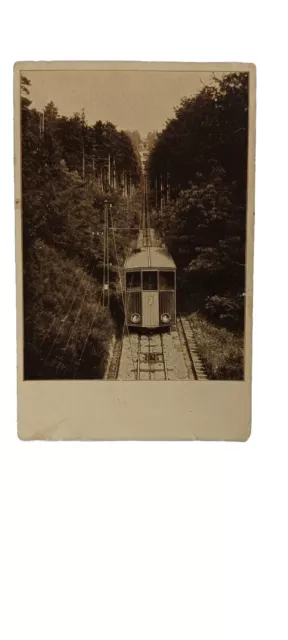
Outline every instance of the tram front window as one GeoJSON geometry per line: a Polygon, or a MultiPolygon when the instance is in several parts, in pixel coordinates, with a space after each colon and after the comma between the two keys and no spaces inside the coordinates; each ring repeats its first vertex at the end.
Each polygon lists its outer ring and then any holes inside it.
{"type": "Polygon", "coordinates": [[[156,271],[147,272],[143,271],[143,290],[152,290],[157,291],[158,289],[158,272],[156,271]]]}
{"type": "Polygon", "coordinates": [[[126,275],[126,290],[133,291],[137,290],[141,290],[141,274],[140,270],[135,272],[127,272],[126,275]]]}
{"type": "Polygon", "coordinates": [[[159,289],[162,290],[174,290],[175,285],[174,272],[172,271],[160,271],[159,274],[159,289]]]}

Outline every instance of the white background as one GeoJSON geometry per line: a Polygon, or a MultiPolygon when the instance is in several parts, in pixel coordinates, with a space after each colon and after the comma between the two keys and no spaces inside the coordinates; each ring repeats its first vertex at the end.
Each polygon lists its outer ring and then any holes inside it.
{"type": "Polygon", "coordinates": [[[1,228],[1,442],[0,446],[1,502],[1,596],[0,637],[4,640],[143,640],[240,640],[287,639],[287,460],[287,250],[287,72],[284,61],[287,39],[284,3],[228,2],[148,2],[73,3],[54,1],[43,3],[30,1],[6,4],[1,39],[1,228]],[[253,426],[251,439],[246,444],[200,443],[22,443],[16,438],[16,349],[13,180],[12,66],[16,60],[98,59],[256,62],[258,75],[257,116],[256,229],[254,296],[253,426]]]}

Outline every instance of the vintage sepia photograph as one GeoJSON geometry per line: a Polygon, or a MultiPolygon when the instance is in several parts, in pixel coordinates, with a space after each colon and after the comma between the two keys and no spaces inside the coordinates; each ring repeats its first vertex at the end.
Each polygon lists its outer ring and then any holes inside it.
{"type": "Polygon", "coordinates": [[[24,381],[77,380],[136,381],[243,381],[245,372],[244,345],[245,341],[248,131],[249,113],[249,71],[129,69],[38,69],[36,65],[19,73],[20,90],[21,190],[24,381]]]}

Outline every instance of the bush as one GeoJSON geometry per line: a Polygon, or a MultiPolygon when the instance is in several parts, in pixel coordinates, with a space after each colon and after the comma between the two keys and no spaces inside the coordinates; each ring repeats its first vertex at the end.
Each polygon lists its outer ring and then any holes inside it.
{"type": "Polygon", "coordinates": [[[240,326],[243,330],[244,322],[244,296],[238,295],[234,297],[230,296],[223,296],[215,295],[207,298],[205,304],[205,309],[208,318],[215,322],[215,321],[228,328],[236,327],[240,326]]]}
{"type": "Polygon", "coordinates": [[[175,114],[158,137],[149,158],[148,172],[155,205],[159,210],[159,198],[164,195],[164,205],[161,197],[161,211],[157,213],[157,227],[175,261],[182,280],[178,287],[181,310],[192,312],[198,309],[212,319],[229,328],[243,327],[244,312],[242,295],[245,289],[246,203],[248,112],[248,75],[240,73],[225,74],[221,79],[215,78],[211,86],[205,86],[196,96],[183,98],[180,105],[175,110],[175,114]]]}
{"type": "Polygon", "coordinates": [[[209,379],[214,380],[243,380],[244,372],[244,336],[243,332],[233,332],[228,330],[223,327],[218,327],[207,321],[203,316],[198,313],[194,313],[190,317],[194,331],[195,340],[198,348],[199,355],[202,360],[209,379]]]}
{"type": "Polygon", "coordinates": [[[105,372],[113,326],[108,310],[101,305],[101,288],[91,274],[86,273],[84,269],[75,261],[68,259],[53,248],[38,240],[30,250],[24,265],[24,305],[25,327],[24,345],[25,379],[85,379],[102,378],[105,372]]]}

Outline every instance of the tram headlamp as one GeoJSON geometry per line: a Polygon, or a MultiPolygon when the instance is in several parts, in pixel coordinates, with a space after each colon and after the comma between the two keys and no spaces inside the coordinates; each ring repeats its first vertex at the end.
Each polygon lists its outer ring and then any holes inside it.
{"type": "Polygon", "coordinates": [[[170,314],[166,313],[163,313],[161,316],[161,321],[166,324],[170,322],[171,318],[170,314]]]}
{"type": "Polygon", "coordinates": [[[131,316],[131,321],[136,324],[138,324],[140,321],[140,315],[137,313],[133,313],[131,316]]]}

